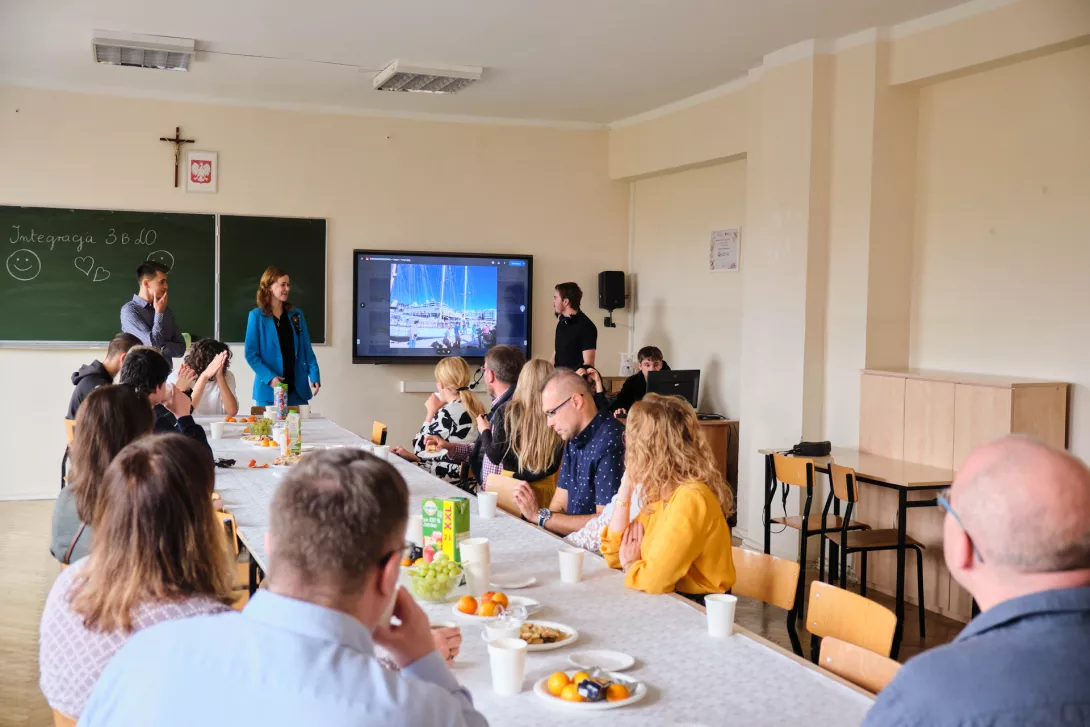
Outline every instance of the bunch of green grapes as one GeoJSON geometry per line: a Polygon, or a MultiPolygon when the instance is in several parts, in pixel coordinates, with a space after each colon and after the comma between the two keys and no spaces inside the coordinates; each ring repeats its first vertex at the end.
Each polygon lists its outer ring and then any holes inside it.
{"type": "Polygon", "coordinates": [[[423,563],[415,566],[408,571],[412,593],[422,599],[434,601],[443,600],[457,585],[461,581],[462,570],[459,564],[450,560],[444,552],[436,554],[431,564],[423,563]]]}
{"type": "Polygon", "coordinates": [[[265,418],[260,418],[256,422],[252,422],[248,426],[251,435],[271,435],[272,429],[272,421],[265,418]]]}

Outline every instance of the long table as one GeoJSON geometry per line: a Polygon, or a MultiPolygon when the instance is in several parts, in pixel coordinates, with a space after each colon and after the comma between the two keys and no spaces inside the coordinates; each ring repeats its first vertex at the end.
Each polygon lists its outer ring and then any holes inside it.
{"type": "MultiPolygon", "coordinates": [[[[649,695],[635,705],[611,711],[591,713],[584,718],[602,724],[638,725],[705,724],[847,726],[860,724],[872,701],[869,695],[739,626],[733,639],[717,640],[708,637],[703,609],[674,595],[650,595],[625,588],[621,572],[609,569],[602,558],[588,554],[584,561],[584,578],[580,584],[565,584],[559,581],[557,548],[561,541],[536,527],[501,512],[493,519],[480,519],[472,502],[471,534],[490,539],[493,575],[524,574],[536,576],[537,585],[510,593],[538,599],[545,607],[535,617],[571,625],[580,633],[577,644],[557,650],[529,654],[523,691],[515,697],[501,697],[492,693],[487,651],[479,624],[455,615],[452,604],[422,604],[432,621],[454,621],[463,628],[463,645],[454,665],[455,676],[472,691],[475,705],[495,725],[554,727],[561,719],[585,719],[572,710],[550,705],[531,691],[538,678],[569,667],[566,657],[576,649],[597,648],[618,650],[634,656],[638,662],[628,674],[648,684],[649,695]]],[[[236,459],[235,468],[217,470],[216,486],[254,560],[264,569],[267,559],[264,544],[270,501],[284,470],[246,468],[248,460],[271,461],[276,451],[259,449],[239,440],[238,427],[229,426],[228,438],[210,442],[217,457],[236,459]]],[[[412,510],[418,511],[425,497],[465,494],[410,463],[399,460],[393,463],[409,484],[412,510]]],[[[304,421],[303,438],[305,443],[361,445],[363,440],[325,418],[304,421]]]]}

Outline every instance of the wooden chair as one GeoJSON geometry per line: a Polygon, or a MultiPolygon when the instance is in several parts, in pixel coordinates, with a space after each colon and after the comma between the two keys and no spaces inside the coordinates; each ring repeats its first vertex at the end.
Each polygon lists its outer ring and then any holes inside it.
{"type": "Polygon", "coordinates": [[[61,472],[62,476],[60,486],[62,490],[67,486],[67,465],[70,454],[70,449],[74,436],[75,420],[65,419],[66,438],[67,442],[66,450],[62,458],[61,472]]]}
{"type": "Polygon", "coordinates": [[[371,442],[376,445],[385,445],[386,443],[388,430],[386,425],[378,421],[374,421],[373,424],[371,438],[371,442]]]}
{"type": "MultiPolygon", "coordinates": [[[[515,478],[506,474],[490,474],[487,478],[484,490],[498,493],[497,505],[505,511],[517,517],[521,514],[519,509],[514,500],[514,492],[523,481],[515,478]]],[[[546,478],[537,482],[529,483],[537,497],[538,507],[547,507],[556,488],[556,480],[552,477],[550,490],[550,478],[546,478]]]]}
{"type": "MultiPolygon", "coordinates": [[[[842,526],[841,518],[835,516],[826,523],[825,515],[811,514],[815,476],[815,470],[813,458],[791,457],[777,453],[773,457],[773,478],[782,484],[803,489],[806,495],[801,515],[772,518],[771,522],[800,531],[798,588],[796,593],[795,610],[797,616],[801,614],[802,601],[805,582],[805,565],[807,558],[807,542],[810,535],[822,535],[825,531],[840,530],[842,526]]],[[[819,568],[819,578],[824,581],[824,546],[820,549],[819,568]]],[[[858,524],[854,527],[863,528],[867,526],[858,524]]],[[[831,493],[827,501],[831,500],[831,493]]]]}
{"type": "Polygon", "coordinates": [[[59,711],[54,709],[52,712],[55,727],[75,727],[77,720],[59,711]]]}
{"type": "Polygon", "coordinates": [[[257,405],[251,407],[251,416],[260,416],[264,414],[266,407],[264,406],[255,406],[257,405]]]}
{"type": "Polygon", "coordinates": [[[813,581],[810,587],[810,596],[806,616],[807,629],[811,634],[811,659],[817,664],[821,637],[831,636],[883,656],[889,656],[896,627],[896,615],[887,608],[862,596],[820,581],[813,581]]]}
{"type": "MultiPolygon", "coordinates": [[[[859,497],[855,471],[850,468],[830,464],[830,477],[833,497],[847,504],[839,533],[823,531],[822,537],[839,547],[839,565],[840,587],[847,588],[847,556],[852,553],[860,553],[860,594],[866,596],[867,555],[869,551],[898,550],[898,530],[894,528],[882,529],[849,530],[852,514],[859,497]]],[[[925,638],[924,581],[923,550],[925,546],[911,537],[906,537],[906,548],[916,552],[919,613],[919,630],[921,638],[925,638]]],[[[830,501],[827,500],[823,517],[828,513],[830,501]]]]}
{"type": "Polygon", "coordinates": [[[731,551],[736,575],[736,580],[731,590],[733,595],[751,598],[784,609],[787,613],[786,625],[794,652],[799,656],[803,654],[796,628],[796,592],[798,585],[799,564],[790,560],[734,546],[731,551]]]}
{"type": "Polygon", "coordinates": [[[819,657],[819,666],[875,694],[879,693],[895,676],[901,665],[896,661],[833,637],[822,638],[819,657]]]}
{"type": "Polygon", "coordinates": [[[74,438],[75,420],[64,419],[65,424],[67,444],[70,445],[72,444],[74,438]]]}

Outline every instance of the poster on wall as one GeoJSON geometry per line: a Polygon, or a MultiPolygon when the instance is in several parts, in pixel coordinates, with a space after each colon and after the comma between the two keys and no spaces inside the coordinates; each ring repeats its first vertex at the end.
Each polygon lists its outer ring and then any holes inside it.
{"type": "Polygon", "coordinates": [[[218,165],[218,156],[217,152],[199,151],[187,151],[186,176],[186,186],[187,192],[217,193],[219,172],[218,165]]]}
{"type": "Polygon", "coordinates": [[[739,268],[740,240],[738,227],[720,230],[712,230],[710,241],[710,272],[737,272],[739,268]]]}

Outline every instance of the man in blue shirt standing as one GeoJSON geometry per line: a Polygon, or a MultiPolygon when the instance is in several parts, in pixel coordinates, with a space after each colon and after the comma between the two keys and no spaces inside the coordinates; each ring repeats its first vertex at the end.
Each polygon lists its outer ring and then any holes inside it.
{"type": "Polygon", "coordinates": [[[925,652],[907,662],[878,698],[864,722],[867,727],[914,725],[942,726],[947,725],[1090,725],[1090,470],[1077,458],[1026,437],[1008,437],[975,450],[960,469],[951,489],[939,501],[947,512],[944,525],[944,558],[953,577],[973,595],[981,610],[952,643],[925,652]]]}
{"type": "Polygon", "coordinates": [[[624,426],[596,406],[590,388],[582,377],[570,369],[558,369],[546,382],[542,390],[542,406],[550,424],[566,443],[555,494],[548,508],[539,508],[533,490],[524,482],[513,494],[523,518],[555,533],[566,535],[581,529],[610,503],[619,488],[624,471],[624,426]]]}
{"type": "Polygon", "coordinates": [[[173,368],[172,359],[185,354],[185,342],[174,321],[172,314],[167,306],[168,298],[168,278],[169,268],[159,262],[149,261],[140,265],[137,270],[139,290],[130,301],[123,305],[120,312],[121,331],[137,336],[143,345],[158,349],[168,364],[173,368]]]}
{"type": "Polygon", "coordinates": [[[293,468],[276,491],[270,510],[268,579],[242,611],[166,622],[136,633],[109,663],[79,721],[85,727],[146,724],[161,727],[271,727],[305,725],[392,727],[487,725],[437,652],[427,616],[406,591],[397,585],[408,514],[408,489],[393,466],[361,451],[344,449],[313,453],[293,468]],[[375,657],[375,645],[384,647],[401,672],[391,671],[375,657]],[[392,626],[391,614],[401,622],[392,626]]]}

